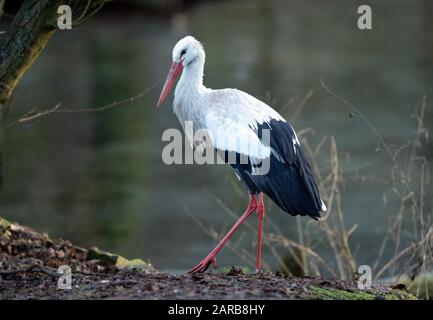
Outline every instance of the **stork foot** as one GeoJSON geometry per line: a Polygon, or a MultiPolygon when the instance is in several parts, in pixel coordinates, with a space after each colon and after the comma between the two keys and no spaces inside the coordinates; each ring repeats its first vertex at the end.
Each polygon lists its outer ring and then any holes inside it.
{"type": "Polygon", "coordinates": [[[200,263],[195,266],[195,267],[188,271],[188,273],[192,274],[195,273],[201,273],[206,271],[211,264],[214,265],[215,268],[217,268],[216,255],[215,255],[212,253],[210,253],[207,257],[203,259],[200,263]]]}

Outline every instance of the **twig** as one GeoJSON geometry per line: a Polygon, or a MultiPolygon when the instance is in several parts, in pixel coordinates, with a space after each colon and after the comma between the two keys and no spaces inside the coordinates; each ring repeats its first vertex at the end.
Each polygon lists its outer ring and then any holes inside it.
{"type": "MultiPolygon", "coordinates": [[[[362,118],[367,124],[379,140],[383,147],[385,148],[386,152],[398,170],[402,181],[405,186],[409,196],[412,202],[413,207],[420,222],[422,237],[425,238],[426,236],[426,232],[422,214],[414,195],[415,194],[412,190],[410,186],[408,177],[401,167],[397,162],[395,158],[396,154],[393,154],[389,146],[373,124],[370,121],[362,112],[351,103],[342,97],[333,92],[332,90],[327,87],[322,78],[320,80],[322,86],[326,91],[337,99],[341,101],[348,106],[362,118]]],[[[423,113],[426,103],[426,98],[424,95],[421,110],[421,120],[423,117],[423,113]]],[[[432,255],[432,252],[429,241],[426,244],[428,252],[432,255]]],[[[422,122],[418,124],[422,125],[422,122]]],[[[416,138],[418,139],[418,134],[416,138]]]]}
{"type": "Polygon", "coordinates": [[[328,271],[331,274],[335,277],[337,277],[337,276],[332,268],[326,262],[320,255],[310,248],[309,247],[305,247],[291,240],[280,235],[271,234],[270,236],[269,234],[269,240],[270,242],[274,242],[278,244],[280,244],[284,247],[288,248],[289,247],[294,247],[299,249],[309,255],[317,259],[328,271]]]}
{"type": "Polygon", "coordinates": [[[291,115],[291,120],[292,122],[296,120],[300,114],[307,101],[310,100],[314,93],[314,91],[312,90],[310,90],[301,101],[296,108],[292,116],[291,115]]]}
{"type": "Polygon", "coordinates": [[[378,279],[394,262],[398,260],[405,255],[413,251],[418,250],[427,242],[427,243],[431,241],[432,231],[433,233],[433,227],[426,233],[425,238],[421,239],[418,243],[411,245],[400,251],[400,253],[395,256],[378,271],[374,277],[378,279]]]}
{"type": "Polygon", "coordinates": [[[38,264],[32,264],[21,269],[13,270],[12,271],[0,272],[0,276],[7,276],[19,273],[26,272],[40,272],[44,273],[53,277],[58,277],[61,275],[56,272],[54,272],[47,267],[42,266],[38,264]]]}
{"type": "Polygon", "coordinates": [[[146,90],[134,96],[123,99],[100,107],[94,108],[89,108],[67,109],[60,109],[61,103],[58,103],[57,105],[50,109],[33,114],[35,109],[27,113],[16,121],[6,127],[7,130],[11,129],[24,124],[35,120],[41,117],[46,116],[50,114],[57,113],[86,113],[99,112],[118,106],[133,102],[143,97],[148,94],[151,88],[147,88],[146,90]]]}

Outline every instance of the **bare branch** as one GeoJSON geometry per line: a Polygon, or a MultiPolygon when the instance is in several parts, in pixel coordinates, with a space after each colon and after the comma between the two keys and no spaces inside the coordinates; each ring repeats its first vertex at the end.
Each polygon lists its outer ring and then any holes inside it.
{"type": "Polygon", "coordinates": [[[52,108],[41,112],[35,113],[35,109],[33,109],[11,124],[6,127],[6,129],[11,129],[21,125],[26,124],[33,121],[37,119],[51,114],[58,113],[86,113],[99,112],[118,106],[133,102],[145,96],[150,92],[150,87],[144,91],[134,96],[123,99],[100,107],[94,108],[88,108],[66,109],[60,109],[61,103],[59,103],[52,108]]]}

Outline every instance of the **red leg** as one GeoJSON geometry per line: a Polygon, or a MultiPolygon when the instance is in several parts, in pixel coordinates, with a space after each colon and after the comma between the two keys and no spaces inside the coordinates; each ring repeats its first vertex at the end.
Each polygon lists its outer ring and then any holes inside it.
{"type": "Polygon", "coordinates": [[[192,273],[203,272],[208,268],[210,264],[214,264],[216,267],[216,256],[217,254],[231,236],[238,228],[248,217],[250,214],[256,210],[258,206],[257,201],[255,195],[249,195],[249,200],[247,208],[245,211],[235,224],[230,230],[212,251],[197,265],[187,273],[192,273]]]}
{"type": "Polygon", "coordinates": [[[258,206],[257,212],[258,218],[258,231],[257,250],[256,271],[256,272],[260,272],[261,270],[261,257],[262,237],[262,226],[264,215],[264,206],[263,193],[260,193],[260,200],[258,206]]]}

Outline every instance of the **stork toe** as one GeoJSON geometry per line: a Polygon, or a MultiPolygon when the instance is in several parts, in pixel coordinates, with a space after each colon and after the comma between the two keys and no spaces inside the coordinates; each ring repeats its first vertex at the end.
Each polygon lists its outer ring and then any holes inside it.
{"type": "Polygon", "coordinates": [[[205,258],[193,268],[187,272],[190,274],[198,273],[202,273],[206,271],[211,264],[213,264],[216,269],[217,267],[216,257],[214,256],[208,256],[205,258]]]}

